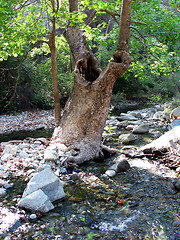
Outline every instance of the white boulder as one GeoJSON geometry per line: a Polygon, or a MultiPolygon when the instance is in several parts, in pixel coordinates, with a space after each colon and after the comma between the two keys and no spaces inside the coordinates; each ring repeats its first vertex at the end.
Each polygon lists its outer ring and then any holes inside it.
{"type": "Polygon", "coordinates": [[[122,144],[127,144],[128,143],[136,140],[136,137],[131,133],[127,133],[129,134],[121,134],[119,137],[119,142],[124,143],[122,144]]]}
{"type": "Polygon", "coordinates": [[[132,131],[133,133],[137,134],[141,133],[140,134],[149,132],[149,126],[145,124],[140,124],[142,125],[135,126],[132,131]]]}

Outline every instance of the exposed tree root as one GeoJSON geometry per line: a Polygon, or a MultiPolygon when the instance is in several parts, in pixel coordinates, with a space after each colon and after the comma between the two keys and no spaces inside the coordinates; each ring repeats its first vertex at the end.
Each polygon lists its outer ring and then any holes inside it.
{"type": "Polygon", "coordinates": [[[69,156],[61,162],[62,166],[63,166],[67,168],[73,168],[78,166],[79,165],[83,164],[85,162],[92,160],[101,160],[101,161],[109,157],[118,153],[122,153],[120,150],[103,145],[101,145],[100,150],[95,152],[97,149],[93,149],[95,151],[92,151],[92,147],[91,145],[89,148],[84,146],[83,149],[82,148],[77,156],[69,156]]]}

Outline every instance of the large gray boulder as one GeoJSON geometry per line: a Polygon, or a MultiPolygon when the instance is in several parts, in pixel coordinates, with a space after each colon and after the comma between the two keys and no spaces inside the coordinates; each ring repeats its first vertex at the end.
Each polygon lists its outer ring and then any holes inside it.
{"type": "Polygon", "coordinates": [[[140,148],[145,152],[150,152],[162,150],[167,150],[171,148],[172,147],[176,148],[176,144],[178,148],[179,147],[180,141],[180,126],[178,126],[174,127],[174,128],[167,132],[157,139],[146,145],[140,148]]]}
{"type": "Polygon", "coordinates": [[[51,210],[53,205],[49,204],[49,202],[51,202],[55,201],[64,197],[65,195],[62,182],[60,180],[54,173],[51,169],[52,168],[47,168],[33,176],[32,178],[27,185],[27,186],[18,205],[25,208],[33,210],[37,210],[37,209],[42,212],[45,212],[51,210]],[[29,202],[32,198],[32,203],[33,204],[29,205],[29,202]],[[41,199],[39,196],[42,196],[43,201],[38,200],[41,199]],[[28,207],[31,206],[31,208],[28,207]],[[41,190],[40,192],[38,191],[41,190]]]}
{"type": "Polygon", "coordinates": [[[54,207],[53,205],[46,194],[41,190],[40,189],[34,192],[33,192],[20,200],[18,204],[19,207],[25,208],[29,209],[33,211],[39,211],[43,213],[45,213],[53,209],[54,209],[54,207]]]}

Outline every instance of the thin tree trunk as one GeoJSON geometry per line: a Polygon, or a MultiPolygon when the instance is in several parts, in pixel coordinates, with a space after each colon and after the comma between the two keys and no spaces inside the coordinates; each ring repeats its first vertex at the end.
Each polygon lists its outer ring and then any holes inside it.
{"type": "Polygon", "coordinates": [[[48,44],[50,49],[51,55],[51,69],[53,85],[53,94],[54,102],[55,120],[56,126],[58,126],[60,122],[61,116],[61,115],[60,96],[58,82],[58,74],[57,65],[56,48],[55,40],[56,32],[56,20],[54,16],[53,19],[53,29],[51,33],[50,32],[50,36],[48,44]]]}

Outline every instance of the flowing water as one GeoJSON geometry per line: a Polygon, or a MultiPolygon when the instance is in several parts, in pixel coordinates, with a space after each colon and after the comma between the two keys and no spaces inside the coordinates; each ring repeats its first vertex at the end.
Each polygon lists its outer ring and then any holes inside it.
{"type": "MultiPolygon", "coordinates": [[[[61,179],[65,184],[64,189],[67,196],[63,199],[54,203],[55,209],[45,214],[36,213],[37,219],[30,219],[32,212],[22,210],[17,207],[17,203],[20,198],[27,183],[27,179],[23,177],[18,177],[18,173],[12,172],[2,178],[11,182],[13,187],[7,189],[6,195],[0,197],[0,239],[9,240],[13,239],[20,240],[67,240],[72,239],[89,240],[94,239],[119,240],[154,240],[176,240],[180,239],[180,214],[179,210],[180,200],[180,194],[174,187],[173,182],[177,175],[175,172],[161,165],[157,162],[150,161],[146,159],[128,159],[131,167],[128,171],[116,174],[112,179],[104,175],[105,171],[112,165],[115,157],[111,157],[103,162],[88,162],[77,168],[61,174],[61,179]]],[[[144,135],[134,144],[139,146],[152,140],[154,135],[150,133],[144,135]]],[[[115,129],[114,134],[110,135],[108,143],[120,148],[123,147],[117,142],[118,129],[115,129]]],[[[18,136],[21,138],[32,137],[26,132],[27,135],[18,136]]],[[[49,137],[50,132],[46,132],[45,137],[49,137]]],[[[39,132],[42,138],[42,132],[39,132]]]]}

